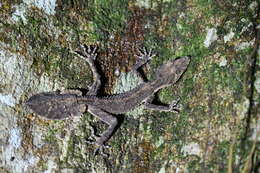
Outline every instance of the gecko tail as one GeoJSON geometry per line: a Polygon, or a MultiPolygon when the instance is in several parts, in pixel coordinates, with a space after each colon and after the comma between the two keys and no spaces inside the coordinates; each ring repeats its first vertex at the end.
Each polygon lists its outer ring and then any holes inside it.
{"type": "Polygon", "coordinates": [[[73,116],[78,116],[82,114],[86,110],[86,106],[83,104],[79,104],[77,101],[77,95],[73,94],[60,94],[56,92],[49,92],[47,93],[42,93],[34,95],[28,99],[25,103],[25,105],[29,107],[32,110],[39,115],[48,119],[64,119],[73,116]]]}

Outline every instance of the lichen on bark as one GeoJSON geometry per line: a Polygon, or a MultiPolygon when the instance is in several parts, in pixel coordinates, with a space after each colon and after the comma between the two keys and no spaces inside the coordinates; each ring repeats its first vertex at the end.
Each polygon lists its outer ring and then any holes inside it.
{"type": "Polygon", "coordinates": [[[259,2],[251,0],[247,1],[215,1],[195,0],[185,1],[169,0],[165,1],[123,0],[108,1],[102,0],[84,1],[53,1],[49,0],[42,4],[38,1],[0,1],[0,115],[1,125],[0,144],[5,150],[0,150],[0,172],[76,172],[175,172],[179,171],[202,172],[237,172],[241,171],[256,172],[260,169],[256,164],[259,160],[259,93],[259,35],[259,2]],[[94,147],[84,142],[90,134],[90,125],[95,125],[99,133],[107,127],[87,113],[80,117],[63,121],[44,120],[27,109],[23,104],[28,97],[39,92],[61,90],[71,88],[85,88],[92,83],[92,75],[87,64],[73,55],[70,50],[76,50],[80,44],[99,45],[97,61],[102,77],[103,86],[99,94],[112,94],[115,87],[120,82],[118,76],[128,73],[136,60],[137,49],[144,46],[152,49],[158,54],[144,70],[149,78],[153,78],[153,71],[165,61],[184,55],[191,55],[191,64],[181,80],[175,85],[159,92],[157,100],[168,103],[177,97],[181,98],[182,111],[178,114],[142,110],[120,117],[123,123],[110,140],[109,158],[93,155],[94,147]]]}

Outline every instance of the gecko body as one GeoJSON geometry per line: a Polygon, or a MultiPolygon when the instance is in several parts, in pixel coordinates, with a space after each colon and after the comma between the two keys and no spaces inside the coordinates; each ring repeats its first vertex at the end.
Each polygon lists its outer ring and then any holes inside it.
{"type": "MultiPolygon", "coordinates": [[[[49,119],[63,119],[72,116],[80,115],[87,110],[87,111],[98,118],[110,126],[99,136],[93,135],[95,140],[93,143],[97,145],[102,154],[105,147],[105,143],[112,135],[118,123],[117,118],[113,115],[120,114],[130,111],[142,103],[146,108],[155,110],[176,112],[177,108],[177,102],[173,101],[170,105],[164,106],[160,105],[156,105],[152,103],[154,93],[155,93],[162,88],[172,85],[177,82],[182,75],[186,70],[190,61],[188,56],[181,57],[174,60],[170,60],[159,67],[156,73],[155,79],[148,81],[143,80],[142,83],[133,89],[124,93],[107,96],[98,96],[97,93],[101,85],[100,76],[95,68],[94,61],[97,55],[96,50],[96,46],[93,50],[90,46],[84,46],[82,51],[75,52],[82,58],[88,62],[92,70],[94,78],[94,82],[90,88],[87,94],[83,96],[72,92],[63,93],[55,92],[41,93],[34,95],[27,100],[26,105],[32,109],[36,113],[49,119]]],[[[133,68],[138,75],[137,69],[141,67],[149,61],[154,55],[149,50],[149,52],[144,49],[140,54],[138,61],[133,68]]]]}

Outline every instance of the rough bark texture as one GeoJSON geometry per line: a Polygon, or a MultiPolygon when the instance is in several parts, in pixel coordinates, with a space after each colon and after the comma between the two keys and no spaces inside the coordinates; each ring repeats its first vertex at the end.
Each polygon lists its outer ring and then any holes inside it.
{"type": "Polygon", "coordinates": [[[257,1],[222,1],[188,0],[147,1],[115,0],[110,2],[104,0],[88,1],[72,0],[74,1],[49,0],[42,3],[38,1],[10,1],[0,0],[0,167],[0,172],[128,172],[186,172],[260,172],[259,163],[259,127],[260,70],[259,63],[259,5],[257,1]],[[183,77],[175,86],[164,89],[158,93],[158,100],[170,101],[179,96],[183,108],[179,114],[150,111],[140,108],[119,117],[122,125],[110,140],[109,158],[99,155],[93,156],[94,147],[85,141],[90,135],[90,126],[95,125],[99,133],[107,127],[87,113],[82,116],[64,120],[46,120],[34,114],[24,106],[23,102],[33,94],[72,88],[85,88],[91,84],[92,75],[87,64],[73,55],[70,51],[77,49],[80,43],[99,45],[97,64],[102,75],[102,88],[99,94],[107,94],[121,92],[126,88],[130,89],[139,83],[134,75],[126,74],[136,61],[137,48],[144,46],[154,49],[158,54],[144,72],[151,71],[167,60],[172,59],[178,56],[191,55],[191,64],[183,77]]]}

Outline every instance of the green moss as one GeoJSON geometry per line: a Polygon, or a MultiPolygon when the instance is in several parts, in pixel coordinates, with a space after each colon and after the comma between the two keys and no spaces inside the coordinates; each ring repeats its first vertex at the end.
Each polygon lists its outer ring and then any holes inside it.
{"type": "Polygon", "coordinates": [[[200,173],[202,171],[201,168],[202,167],[201,160],[199,159],[195,159],[191,161],[188,163],[188,170],[193,172],[196,173],[200,173]]]}
{"type": "MultiPolygon", "coordinates": [[[[151,111],[146,111],[144,115],[133,116],[127,115],[124,122],[109,142],[112,146],[111,161],[119,171],[121,167],[139,170],[157,170],[165,163],[171,161],[188,169],[193,172],[200,172],[204,170],[209,170],[213,172],[225,172],[227,168],[227,162],[230,143],[229,139],[234,135],[237,140],[234,151],[234,157],[246,158],[250,149],[250,142],[244,141],[249,144],[240,148],[240,139],[245,129],[244,122],[237,121],[237,109],[243,105],[248,87],[248,68],[246,58],[252,51],[251,47],[239,51],[235,50],[237,42],[247,42],[252,39],[250,35],[251,29],[247,26],[253,21],[253,13],[248,6],[252,1],[241,2],[234,0],[224,2],[209,0],[183,1],[170,0],[164,1],[149,1],[151,9],[143,9],[133,6],[135,2],[124,0],[109,1],[99,0],[95,1],[57,1],[56,15],[51,17],[35,9],[31,9],[26,15],[27,23],[20,21],[14,24],[10,24],[1,19],[0,41],[10,45],[12,52],[20,53],[33,62],[33,70],[39,75],[45,73],[59,80],[67,79],[66,88],[86,87],[92,77],[88,67],[85,62],[78,59],[71,54],[69,49],[76,49],[79,43],[98,44],[103,49],[108,45],[115,42],[113,36],[118,36],[132,43],[129,37],[124,37],[126,29],[131,23],[136,14],[142,15],[145,29],[132,25],[136,28],[142,30],[144,39],[140,45],[153,49],[159,55],[152,60],[151,68],[155,69],[169,59],[173,59],[178,56],[191,55],[191,63],[181,80],[176,84],[159,92],[159,98],[163,103],[167,103],[179,96],[183,108],[179,114],[151,111]],[[203,145],[210,143],[210,147],[202,151],[205,157],[183,155],[182,150],[185,143],[195,141],[203,145]],[[217,29],[218,40],[207,49],[204,45],[207,27],[217,29]],[[225,44],[222,38],[231,31],[235,32],[233,39],[225,44]],[[224,66],[219,66],[219,59],[222,55],[228,63],[224,66]],[[240,131],[236,134],[231,133],[236,127],[240,127],[240,131]],[[144,136],[142,141],[136,137],[144,136]],[[133,143],[127,141],[136,139],[133,143]],[[140,163],[147,163],[143,167],[140,163]],[[247,31],[241,33],[247,27],[247,31]]],[[[94,159],[91,154],[94,149],[92,145],[86,144],[84,140],[90,135],[89,122],[94,123],[98,128],[98,132],[103,131],[107,126],[99,122],[95,123],[96,119],[91,114],[86,114],[81,120],[75,132],[68,142],[67,154],[61,166],[75,168],[79,171],[90,170],[86,163],[90,162],[95,166],[100,165],[101,159],[94,159]]],[[[63,124],[56,124],[59,128],[50,128],[46,137],[46,142],[57,143],[55,135],[62,131],[63,124]]],[[[1,10],[3,15],[11,11],[11,5],[5,4],[1,10]]],[[[103,64],[110,63],[105,59],[103,64]]],[[[102,162],[101,164],[109,166],[102,162]]]]}
{"type": "Polygon", "coordinates": [[[58,130],[58,129],[49,128],[48,131],[48,132],[44,139],[47,143],[56,144],[57,140],[55,135],[57,134],[58,130]]]}
{"type": "Polygon", "coordinates": [[[90,10],[91,16],[91,20],[93,23],[94,32],[93,33],[98,41],[102,41],[104,42],[108,41],[109,37],[117,33],[121,33],[123,32],[125,27],[126,27],[126,22],[129,15],[128,6],[128,1],[126,0],[119,0],[111,1],[101,0],[97,0],[90,10]]]}

